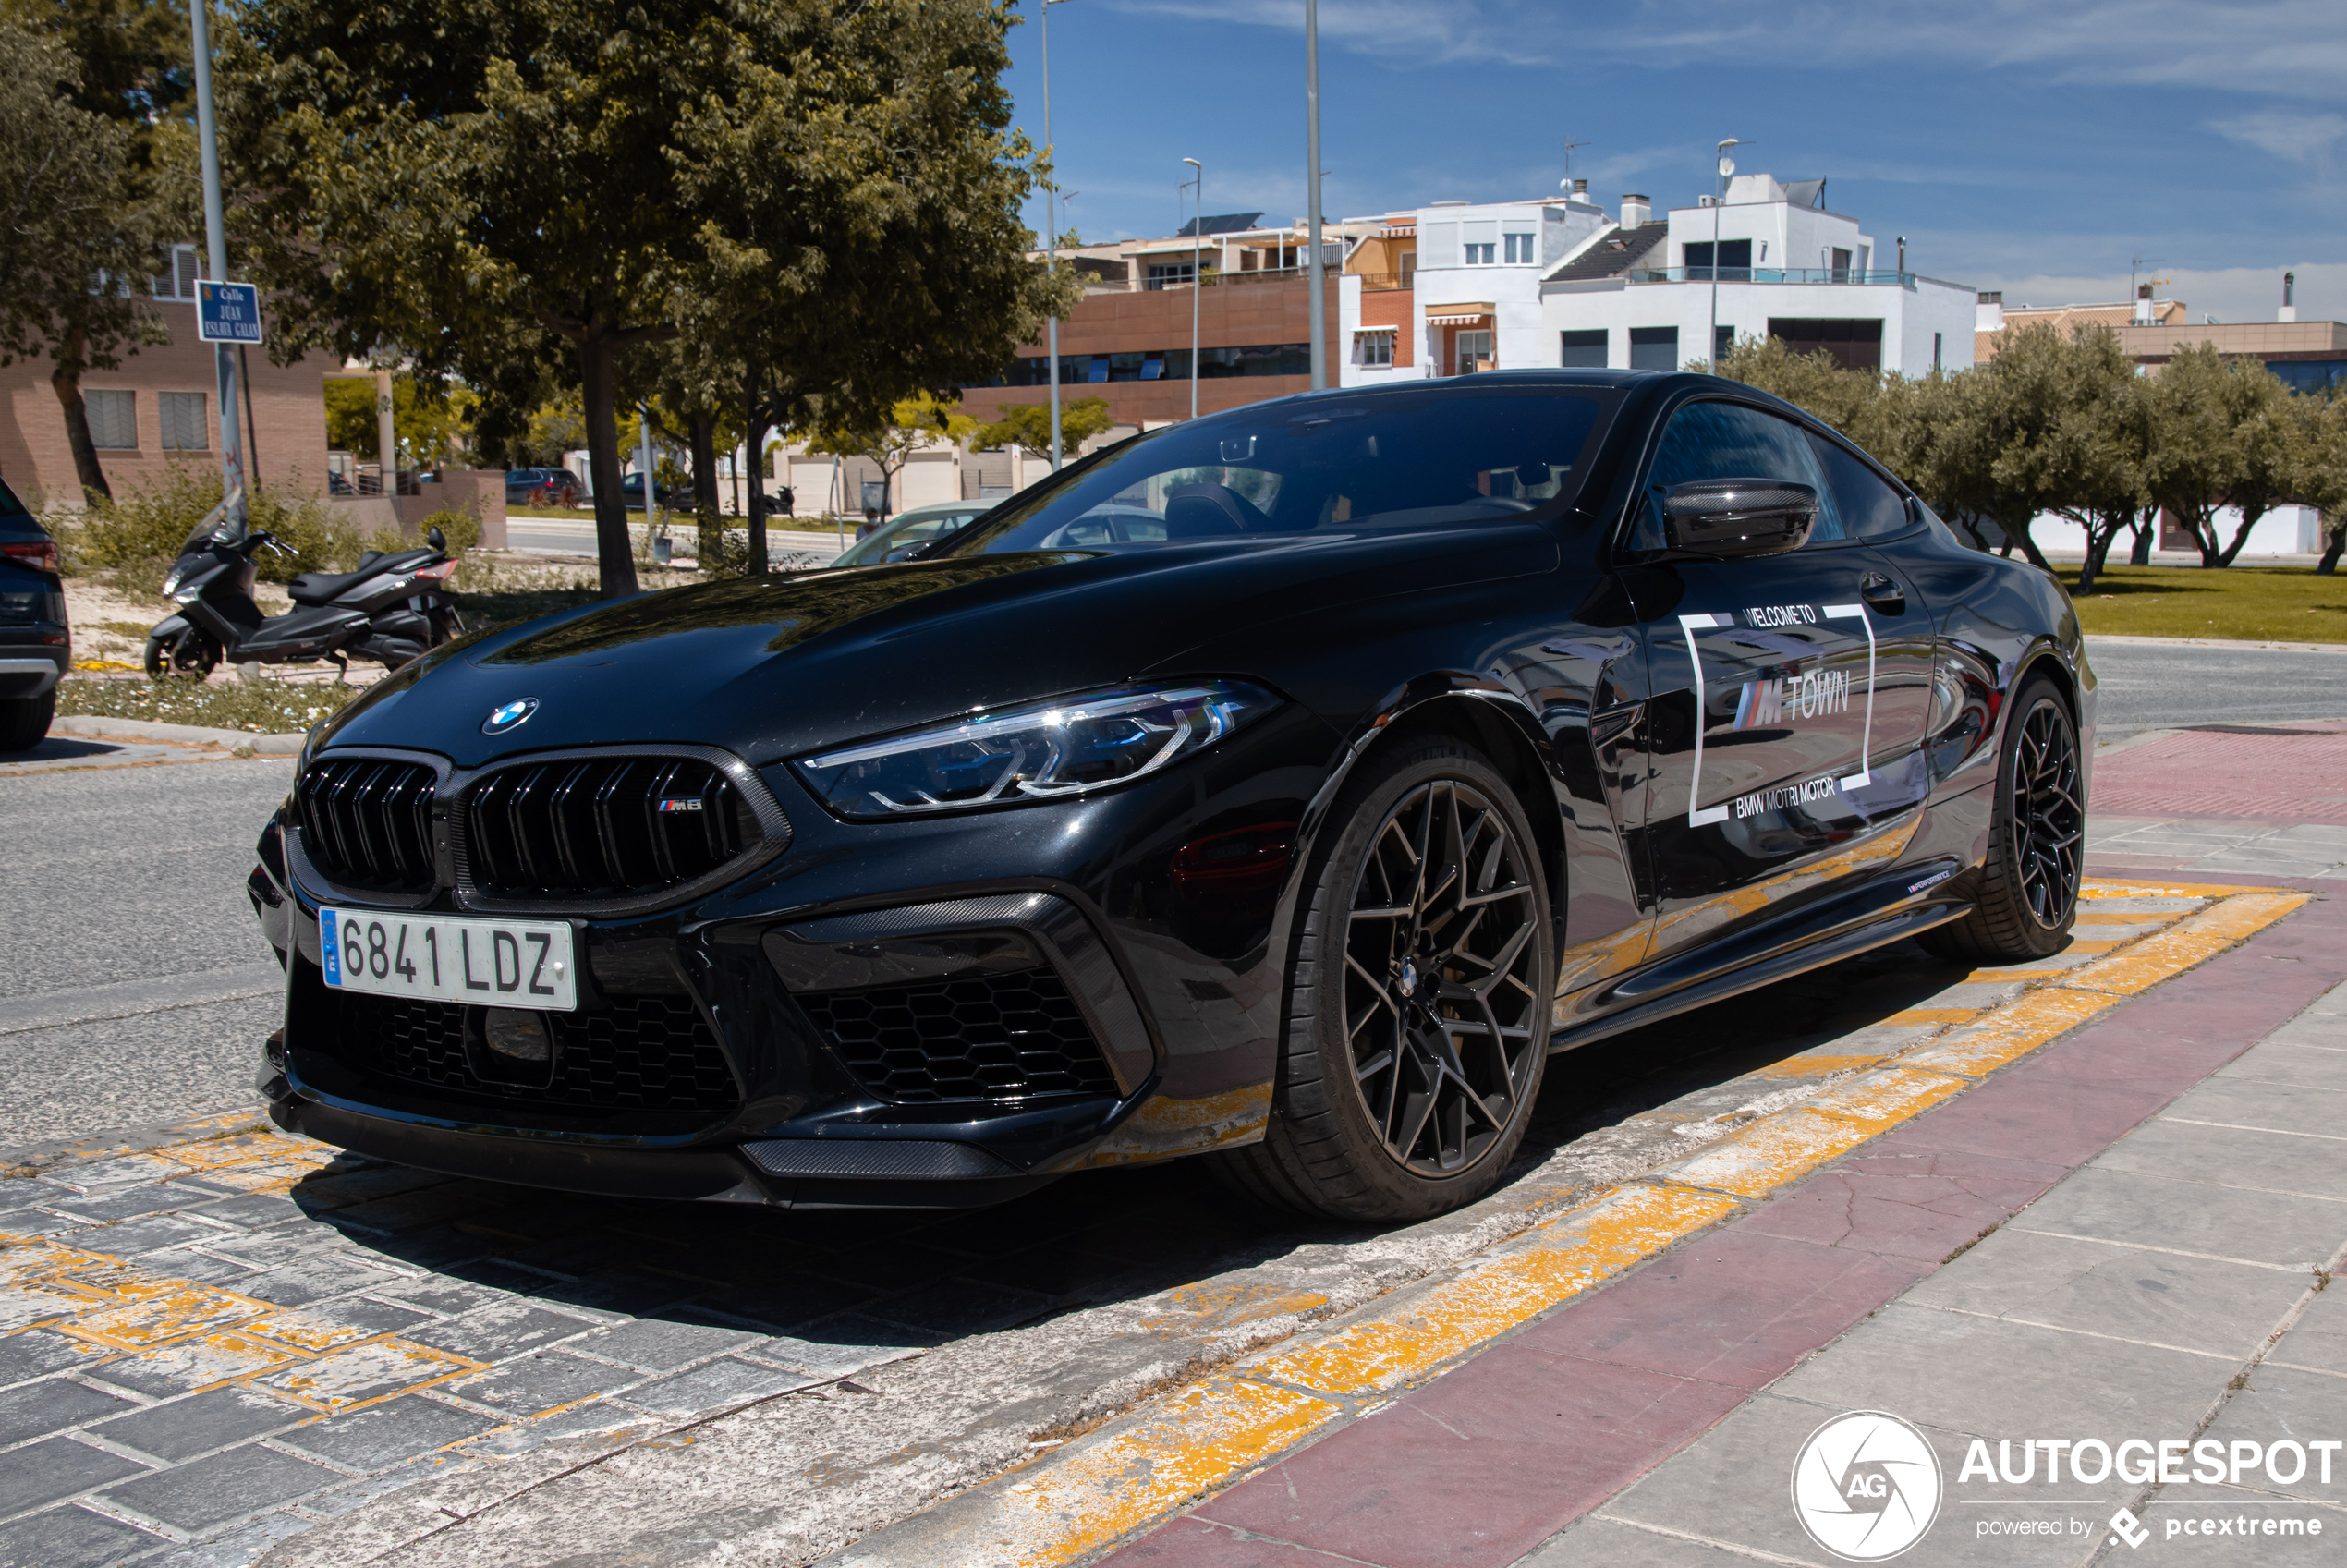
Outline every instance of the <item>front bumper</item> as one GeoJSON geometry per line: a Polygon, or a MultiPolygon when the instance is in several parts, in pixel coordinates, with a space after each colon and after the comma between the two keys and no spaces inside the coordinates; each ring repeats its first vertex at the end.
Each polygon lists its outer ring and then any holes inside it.
{"type": "MultiPolygon", "coordinates": [[[[1291,709],[1147,785],[1101,796],[935,820],[852,824],[831,819],[779,766],[760,772],[791,820],[785,852],[683,907],[624,918],[573,918],[582,959],[581,1012],[562,1023],[553,1083],[528,1089],[478,1076],[477,1022],[455,1016],[382,1022],[380,1000],[329,991],[319,967],[317,907],[354,902],[329,890],[283,815],[265,834],[249,891],[288,973],[286,1028],[273,1039],[261,1084],[280,1126],[421,1168],[577,1191],[798,1206],[958,1206],[1003,1201],[1075,1170],[1173,1157],[1259,1138],[1269,1112],[1295,857],[1285,849],[1330,762],[1333,737],[1316,721],[1291,709]],[[1253,852],[1207,864],[1198,845],[1235,842],[1253,852]]],[[[462,913],[462,896],[444,887],[429,906],[462,913]]]]}

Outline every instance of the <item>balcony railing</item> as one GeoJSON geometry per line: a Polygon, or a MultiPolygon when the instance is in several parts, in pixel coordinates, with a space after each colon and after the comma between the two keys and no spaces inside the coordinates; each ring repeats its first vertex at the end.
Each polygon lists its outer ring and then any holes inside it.
{"type": "MultiPolygon", "coordinates": [[[[1309,269],[1300,267],[1253,271],[1206,270],[1203,274],[1203,286],[1211,288],[1290,281],[1307,277],[1309,269]]],[[[1146,278],[1136,281],[1084,274],[1081,279],[1086,295],[1136,292],[1151,292],[1185,289],[1192,286],[1188,278],[1146,278]]],[[[1332,280],[1339,275],[1339,269],[1332,265],[1326,274],[1332,280]]]]}
{"type": "Polygon", "coordinates": [[[1718,282],[1722,283],[1868,285],[1913,287],[1921,275],[1906,272],[1848,268],[1804,269],[1681,267],[1673,268],[1634,269],[1628,276],[1631,283],[1718,282]]]}

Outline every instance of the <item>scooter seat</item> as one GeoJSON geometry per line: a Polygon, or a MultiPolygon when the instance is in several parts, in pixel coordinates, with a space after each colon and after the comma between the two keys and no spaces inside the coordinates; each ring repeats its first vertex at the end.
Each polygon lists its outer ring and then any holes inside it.
{"type": "Polygon", "coordinates": [[[296,577],[287,586],[288,596],[295,603],[323,606],[365,579],[411,565],[425,565],[437,553],[432,551],[421,550],[389,555],[371,550],[361,556],[356,570],[343,574],[306,573],[296,577]]]}

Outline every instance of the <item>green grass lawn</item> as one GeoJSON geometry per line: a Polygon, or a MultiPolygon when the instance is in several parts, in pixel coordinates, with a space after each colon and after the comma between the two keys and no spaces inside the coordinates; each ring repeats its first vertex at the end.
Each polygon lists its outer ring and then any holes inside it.
{"type": "MultiPolygon", "coordinates": [[[[2084,632],[2097,634],[2309,642],[2347,642],[2347,575],[2317,576],[2308,565],[2236,566],[2218,569],[2122,565],[2110,568],[2088,595],[2074,598],[2084,632]]],[[[2063,564],[2057,568],[2066,587],[2075,587],[2076,566],[2063,564]]]]}

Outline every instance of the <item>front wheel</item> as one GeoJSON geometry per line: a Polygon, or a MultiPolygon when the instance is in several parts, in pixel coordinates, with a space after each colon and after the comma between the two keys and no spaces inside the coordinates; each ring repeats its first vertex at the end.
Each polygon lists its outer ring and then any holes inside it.
{"type": "Polygon", "coordinates": [[[2012,704],[2000,751],[1988,853],[1977,873],[1974,906],[1963,919],[1925,933],[1920,940],[1936,955],[1963,962],[2011,962],[2044,957],[2065,946],[2075,915],[2082,874],[2086,805],[2077,728],[2055,683],[2039,675],[2025,681],[2012,704]]]}
{"type": "Polygon", "coordinates": [[[1483,757],[1447,738],[1397,752],[1346,789],[1310,867],[1304,927],[1296,940],[1283,1049],[1269,1129],[1262,1143],[1212,1157],[1223,1179],[1253,1197],[1307,1213],[1350,1221],[1408,1222],[1455,1209],[1490,1191],[1521,1142],[1544,1072],[1554,969],[1549,896],[1531,826],[1511,789],[1483,757]]]}
{"type": "Polygon", "coordinates": [[[144,669],[152,679],[174,674],[205,676],[218,664],[223,653],[217,643],[199,631],[188,630],[168,638],[150,637],[145,647],[144,669]]]}

